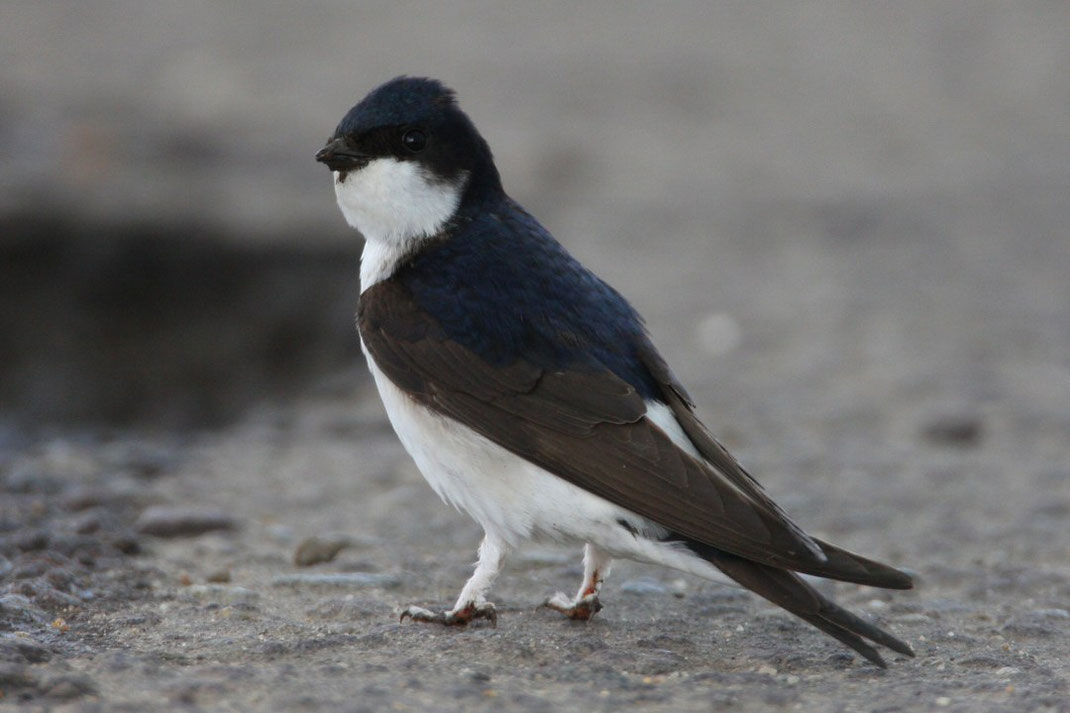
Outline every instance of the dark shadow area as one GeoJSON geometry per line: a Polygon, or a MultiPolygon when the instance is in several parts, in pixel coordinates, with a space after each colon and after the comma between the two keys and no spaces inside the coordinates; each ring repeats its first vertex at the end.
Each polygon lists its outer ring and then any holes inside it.
{"type": "Polygon", "coordinates": [[[290,396],[319,376],[353,365],[360,352],[352,321],[358,294],[359,242],[347,249],[302,245],[299,241],[265,244],[235,240],[195,225],[172,227],[139,225],[104,228],[48,216],[20,216],[0,220],[0,415],[25,424],[97,424],[159,428],[215,427],[228,423],[257,400],[290,396]]]}

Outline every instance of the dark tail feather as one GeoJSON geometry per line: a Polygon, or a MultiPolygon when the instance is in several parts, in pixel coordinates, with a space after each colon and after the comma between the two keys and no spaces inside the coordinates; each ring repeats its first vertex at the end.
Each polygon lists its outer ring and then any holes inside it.
{"type": "Polygon", "coordinates": [[[868,639],[912,658],[915,654],[909,645],[825,598],[793,572],[753,562],[698,543],[689,543],[690,548],[741,585],[792,613],[853,649],[877,666],[886,667],[885,662],[875,648],[864,640],[868,639]]]}
{"type": "Polygon", "coordinates": [[[794,564],[789,567],[798,571],[826,578],[884,588],[897,589],[909,589],[913,587],[913,582],[910,576],[894,568],[845,550],[820,540],[815,539],[827,558],[827,562],[807,567],[798,567],[794,564]]]}

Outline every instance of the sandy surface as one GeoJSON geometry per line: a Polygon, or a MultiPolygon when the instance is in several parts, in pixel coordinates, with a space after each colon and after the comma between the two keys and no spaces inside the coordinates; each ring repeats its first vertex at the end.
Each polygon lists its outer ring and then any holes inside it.
{"type": "MultiPolygon", "coordinates": [[[[446,630],[396,622],[400,606],[448,606],[469,573],[480,531],[433,496],[396,441],[354,351],[348,304],[298,340],[328,339],[316,371],[280,396],[207,423],[128,408],[124,419],[93,422],[83,398],[79,425],[23,419],[27,406],[4,408],[0,434],[0,710],[650,710],[1070,710],[1070,225],[1069,12],[1059,3],[917,3],[871,5],[768,3],[620,10],[609,4],[505,11],[467,3],[440,10],[404,4],[311,3],[292,10],[255,4],[94,2],[92,10],[16,2],[0,9],[0,136],[5,154],[0,216],[58,214],[80,226],[80,257],[93,236],[132,224],[205,233],[239,251],[283,244],[355,261],[359,247],[337,213],[325,175],[310,157],[350,103],[381,80],[402,72],[435,74],[450,82],[495,149],[509,191],[637,305],[709,424],[797,520],[818,536],[917,573],[917,590],[899,594],[830,583],[826,591],[913,644],[917,659],[892,658],[886,672],[862,663],[830,639],[746,594],[659,569],[619,562],[605,591],[606,610],[586,626],[535,608],[552,591],[577,587],[580,552],[539,545],[515,554],[495,591],[499,626],[446,630]],[[298,567],[294,553],[311,536],[343,546],[330,561],[298,567]]],[[[24,380],[37,363],[45,394],[62,393],[71,379],[130,388],[157,359],[181,361],[231,341],[218,316],[235,313],[233,331],[276,345],[262,330],[329,271],[244,291],[239,311],[226,289],[199,294],[195,311],[216,314],[212,330],[158,343],[148,365],[123,341],[130,379],[51,370],[65,350],[110,349],[99,332],[45,341],[31,356],[2,354],[24,380]]],[[[28,302],[5,292],[4,327],[21,329],[61,313],[113,319],[80,291],[63,303],[27,286],[28,302]]],[[[257,351],[227,347],[228,368],[255,357],[260,380],[241,383],[241,394],[279,378],[257,351]]],[[[203,386],[207,359],[197,372],[167,371],[178,388],[144,391],[150,401],[203,386]]],[[[171,289],[182,296],[212,259],[188,260],[171,289]]],[[[332,277],[332,301],[353,297],[332,277]]],[[[302,309],[327,310],[322,301],[301,298],[302,309]]],[[[128,331],[155,323],[150,309],[128,331]]]]}

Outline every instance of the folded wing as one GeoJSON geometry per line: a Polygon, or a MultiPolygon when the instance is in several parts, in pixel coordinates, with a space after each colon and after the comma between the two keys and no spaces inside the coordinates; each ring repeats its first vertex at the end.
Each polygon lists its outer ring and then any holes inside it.
{"type": "Polygon", "coordinates": [[[762,565],[877,586],[900,588],[911,587],[909,576],[809,537],[788,518],[692,414],[690,401],[651,345],[642,345],[641,356],[662,389],[664,400],[702,457],[697,459],[675,445],[663,431],[646,418],[646,403],[633,387],[607,369],[552,370],[519,360],[504,366],[492,365],[448,336],[428,314],[419,308],[406,286],[394,280],[386,280],[367,289],[361,297],[357,320],[364,344],[381,370],[413,399],[435,411],[459,421],[508,450],[583,489],[656,522],[683,538],[762,565]]]}

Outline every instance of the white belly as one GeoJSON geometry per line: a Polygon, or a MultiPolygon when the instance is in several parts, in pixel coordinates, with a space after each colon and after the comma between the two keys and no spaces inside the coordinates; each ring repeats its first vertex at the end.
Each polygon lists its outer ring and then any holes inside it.
{"type": "Polygon", "coordinates": [[[385,376],[366,352],[370,368],[389,418],[402,443],[432,487],[444,500],[470,515],[488,531],[513,544],[532,537],[542,536],[560,540],[611,540],[626,531],[616,521],[621,518],[639,528],[650,524],[638,516],[579,488],[510,452],[462,424],[439,415],[412,400],[385,376]]]}

